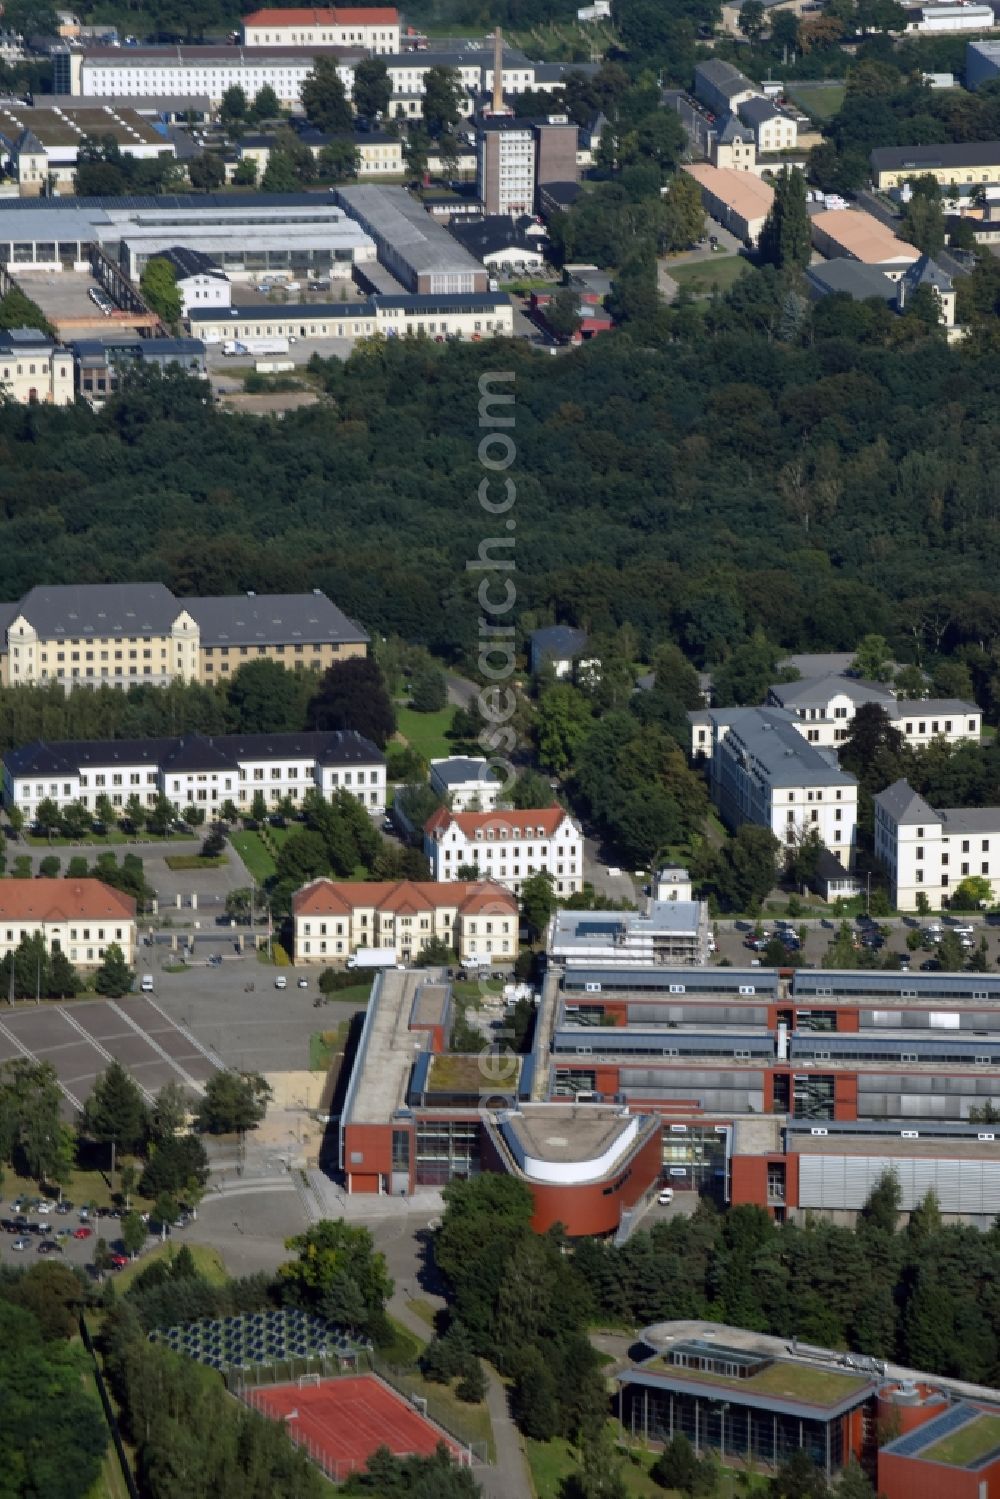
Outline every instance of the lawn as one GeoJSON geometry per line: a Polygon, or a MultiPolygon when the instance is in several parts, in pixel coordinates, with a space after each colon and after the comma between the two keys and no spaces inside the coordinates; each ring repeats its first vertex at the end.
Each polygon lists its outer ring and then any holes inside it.
{"type": "Polygon", "coordinates": [[[451,704],[438,712],[420,713],[408,707],[396,705],[398,731],[408,744],[426,759],[446,757],[452,753],[452,747],[444,732],[450,728],[454,717],[455,709],[451,704]]]}
{"type": "Polygon", "coordinates": [[[428,1302],[421,1298],[410,1298],[407,1303],[410,1310],[426,1323],[432,1333],[436,1331],[436,1324],[437,1310],[428,1302]]]}
{"type": "Polygon", "coordinates": [[[974,1463],[1000,1446],[1000,1416],[984,1414],[920,1453],[922,1460],[962,1467],[974,1463]]]}
{"type": "MultiPolygon", "coordinates": [[[[123,1294],[134,1279],[152,1263],[173,1258],[183,1241],[179,1234],[153,1250],[140,1256],[128,1266],[116,1273],[113,1283],[119,1295],[123,1294]]],[[[218,1250],[208,1246],[192,1243],[187,1246],[194,1259],[199,1274],[212,1285],[221,1287],[229,1278],[218,1250]]]]}
{"type": "Polygon", "coordinates": [[[257,883],[261,884],[275,873],[275,864],[274,859],[257,832],[242,830],[231,832],[230,842],[257,883]]]}
{"type": "Polygon", "coordinates": [[[228,862],[227,856],[222,855],[215,857],[197,855],[167,855],[164,861],[169,869],[174,872],[205,869],[215,869],[225,866],[228,862]]]}
{"type": "Polygon", "coordinates": [[[748,260],[738,255],[718,255],[709,260],[672,265],[668,262],[666,267],[667,273],[679,286],[686,287],[694,296],[708,296],[716,289],[724,292],[729,289],[748,267],[748,260]]]}
{"type": "Polygon", "coordinates": [[[840,111],[846,92],[846,86],[842,83],[831,83],[826,86],[819,84],[806,84],[790,90],[790,98],[817,121],[824,122],[840,111]]]}
{"type": "Polygon", "coordinates": [[[342,1059],[345,1044],[349,1033],[350,1021],[342,1021],[335,1029],[314,1033],[310,1036],[309,1049],[309,1067],[311,1071],[327,1072],[337,1058],[342,1059]]]}
{"type": "MultiPolygon", "coordinates": [[[[579,1467],[580,1457],[578,1450],[563,1438],[546,1443],[526,1439],[525,1446],[536,1499],[560,1499],[564,1480],[579,1467]]],[[[656,1454],[639,1449],[629,1450],[618,1448],[622,1461],[621,1476],[630,1499],[672,1499],[676,1491],[663,1489],[649,1477],[649,1470],[655,1460],[656,1454]]],[[[619,1435],[618,1425],[616,1421],[612,1425],[615,1436],[619,1435]]]]}

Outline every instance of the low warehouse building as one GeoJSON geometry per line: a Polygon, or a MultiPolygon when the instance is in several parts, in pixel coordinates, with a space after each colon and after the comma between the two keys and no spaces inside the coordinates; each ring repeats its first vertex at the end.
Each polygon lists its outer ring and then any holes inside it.
{"type": "Polygon", "coordinates": [[[846,258],[876,267],[895,282],[920,259],[920,252],[913,246],[897,238],[892,231],[869,214],[855,209],[826,210],[814,215],[811,221],[812,241],[815,248],[829,259],[846,258]]]}
{"type": "Polygon", "coordinates": [[[774,198],[773,189],[753,173],[715,167],[699,161],[682,168],[700,185],[704,209],[746,244],[756,246],[774,198]]]}
{"type": "Polygon", "coordinates": [[[513,308],[508,296],[488,292],[480,294],[373,296],[363,302],[276,306],[260,305],[223,309],[193,308],[189,318],[192,333],[208,345],[264,337],[284,337],[290,340],[331,339],[355,340],[380,334],[386,337],[427,336],[477,339],[513,335],[513,308]]]}

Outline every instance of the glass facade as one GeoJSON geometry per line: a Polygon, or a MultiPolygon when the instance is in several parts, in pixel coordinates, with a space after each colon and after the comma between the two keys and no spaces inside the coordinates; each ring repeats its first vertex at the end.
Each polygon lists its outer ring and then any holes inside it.
{"type": "Polygon", "coordinates": [[[443,1185],[457,1177],[467,1177],[480,1174],[480,1125],[478,1120],[464,1121],[444,1121],[420,1121],[416,1131],[416,1153],[415,1180],[417,1185],[443,1185]]]}
{"type": "Polygon", "coordinates": [[[699,1453],[710,1447],[724,1460],[752,1461],[774,1469],[800,1449],[804,1449],[821,1470],[836,1473],[844,1464],[842,1417],[827,1422],[759,1409],[743,1403],[736,1391],[718,1390],[701,1396],[636,1384],[623,1386],[621,1415],[625,1431],[635,1438],[665,1443],[682,1432],[699,1453]]]}

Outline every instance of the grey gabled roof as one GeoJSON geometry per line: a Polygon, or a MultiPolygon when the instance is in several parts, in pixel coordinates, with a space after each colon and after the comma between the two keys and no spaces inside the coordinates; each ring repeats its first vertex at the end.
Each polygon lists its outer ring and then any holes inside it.
{"type": "Polygon", "coordinates": [[[198,250],[180,245],[157,251],[154,258],[165,260],[173,266],[179,281],[191,276],[210,275],[224,280],[228,279],[221,267],[208,255],[198,250]]]}
{"type": "Polygon", "coordinates": [[[585,649],[587,642],[587,633],[580,629],[563,625],[543,627],[531,632],[530,639],[532,651],[536,657],[542,655],[553,658],[560,659],[573,656],[585,649]]]}
{"type": "Polygon", "coordinates": [[[245,595],[190,599],[184,604],[199,626],[201,646],[241,644],[311,643],[318,642],[367,643],[369,636],[318,589],[311,593],[287,595],[245,595]]]}
{"type": "Polygon", "coordinates": [[[891,690],[886,684],[843,677],[836,674],[802,679],[788,683],[773,684],[768,690],[770,695],[784,707],[825,707],[835,695],[846,695],[853,703],[860,704],[876,701],[887,707],[892,701],[891,690]]]}
{"type": "Polygon", "coordinates": [[[475,781],[489,784],[497,782],[498,778],[486,759],[458,756],[431,761],[431,775],[445,785],[461,785],[471,781],[475,781]]]}
{"type": "Polygon", "coordinates": [[[897,289],[893,282],[874,266],[843,258],[839,258],[829,262],[807,267],[804,272],[808,285],[821,296],[843,292],[858,302],[876,298],[889,303],[896,303],[897,289]]]}
{"type": "Polygon", "coordinates": [[[943,293],[953,291],[952,277],[945,271],[928,255],[924,254],[904,272],[903,279],[909,285],[915,287],[922,284],[930,285],[943,293]]]}
{"type": "Polygon", "coordinates": [[[939,824],[940,817],[923,797],[913,790],[906,778],[901,778],[873,798],[876,805],[882,808],[898,825],[919,824],[939,824]]]}
{"type": "Polygon", "coordinates": [[[786,710],[779,708],[745,708],[725,711],[729,731],[724,741],[728,746],[734,736],[765,774],[771,786],[799,786],[856,785],[855,776],[840,770],[835,752],[809,743],[799,731],[796,719],[786,710]]]}
{"type": "Polygon", "coordinates": [[[173,738],[155,738],[134,740],[70,741],[51,743],[42,740],[3,753],[3,762],[11,776],[19,779],[29,775],[66,774],[94,767],[113,765],[158,767],[170,772],[235,770],[239,762],[311,758],[323,765],[380,765],[385,758],[375,745],[353,730],[203,736],[194,733],[173,738]]]}
{"type": "Polygon", "coordinates": [[[720,129],[717,138],[718,144],[731,144],[736,141],[751,143],[753,139],[752,131],[742,123],[738,115],[732,113],[727,116],[720,129]]]}
{"type": "Polygon", "coordinates": [[[773,119],[781,117],[781,113],[770,100],[764,97],[755,97],[741,103],[738,107],[738,113],[743,120],[758,125],[765,123],[773,119]]]}
{"type": "Polygon", "coordinates": [[[942,830],[943,835],[978,834],[995,834],[1000,831],[1000,807],[990,807],[941,809],[938,814],[943,825],[942,830]]]}
{"type": "Polygon", "coordinates": [[[877,171],[912,169],[915,173],[930,168],[990,166],[1000,163],[1000,140],[878,147],[871,151],[870,158],[873,169],[877,171]]]}
{"type": "Polygon", "coordinates": [[[755,85],[737,68],[732,64],[719,59],[712,59],[696,64],[695,71],[696,78],[700,75],[715,87],[731,97],[736,94],[748,89],[755,90],[755,85]]]}
{"type": "Polygon", "coordinates": [[[108,584],[40,585],[32,589],[15,608],[14,618],[21,613],[42,637],[131,636],[168,633],[183,606],[162,583],[112,583],[108,584]]]}

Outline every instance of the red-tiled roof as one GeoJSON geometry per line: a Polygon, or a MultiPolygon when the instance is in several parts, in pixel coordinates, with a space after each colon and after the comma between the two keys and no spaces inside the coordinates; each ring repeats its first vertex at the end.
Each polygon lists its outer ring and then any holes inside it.
{"type": "Polygon", "coordinates": [[[28,880],[0,879],[0,924],[5,920],[20,922],[36,921],[40,923],[73,920],[134,920],[136,909],[134,898],[116,890],[97,879],[68,879],[53,878],[28,880]]]}
{"type": "Polygon", "coordinates": [[[295,893],[292,902],[293,916],[347,915],[355,908],[368,907],[402,914],[441,907],[454,907],[465,914],[490,910],[515,913],[517,906],[514,895],[493,881],[462,882],[401,881],[397,882],[337,882],[327,879],[316,879],[295,893]]]}
{"type": "Polygon", "coordinates": [[[522,838],[540,836],[551,837],[569,815],[559,806],[542,809],[530,809],[518,811],[454,812],[445,807],[438,808],[425,825],[425,831],[431,833],[440,828],[446,828],[454,824],[468,837],[474,836],[477,830],[504,830],[502,836],[522,838]]]}
{"type": "Polygon", "coordinates": [[[383,7],[365,8],[361,7],[316,8],[261,9],[244,17],[242,23],[244,27],[274,26],[279,27],[337,25],[397,25],[399,20],[398,9],[383,7]]]}

